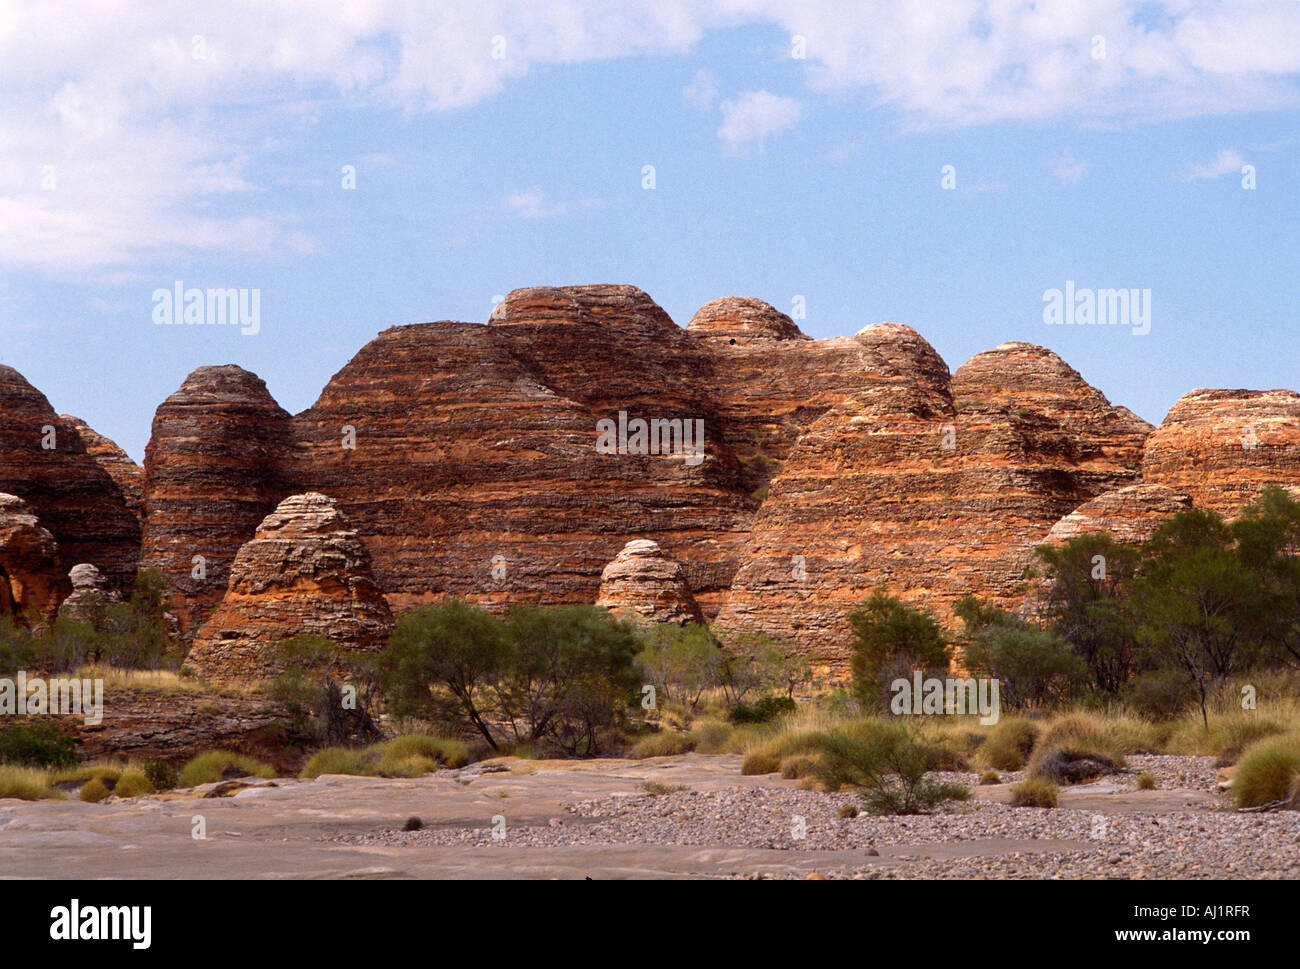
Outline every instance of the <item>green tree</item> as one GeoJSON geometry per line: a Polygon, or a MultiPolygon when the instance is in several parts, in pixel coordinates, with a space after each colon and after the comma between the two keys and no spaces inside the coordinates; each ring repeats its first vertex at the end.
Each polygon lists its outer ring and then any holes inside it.
{"type": "Polygon", "coordinates": [[[1066,642],[1087,665],[1094,687],[1104,694],[1117,695],[1133,673],[1140,652],[1129,597],[1141,553],[1135,547],[1117,542],[1106,534],[1082,534],[1059,546],[1042,545],[1034,552],[1049,582],[1039,604],[1039,613],[1049,629],[1066,642]]]}
{"type": "Polygon", "coordinates": [[[951,665],[952,647],[935,617],[929,610],[913,607],[882,589],[876,589],[869,598],[850,613],[848,619],[853,636],[850,663],[855,693],[865,709],[879,706],[885,699],[885,679],[896,673],[901,674],[910,669],[947,672],[951,665]]]}
{"type": "Polygon", "coordinates": [[[1052,632],[1033,625],[1015,614],[982,602],[973,596],[966,596],[954,606],[954,611],[964,622],[969,642],[963,654],[964,664],[974,675],[998,679],[1000,700],[1010,706],[1045,706],[1063,701],[1075,694],[1088,675],[1087,664],[1052,632]]]}
{"type": "Polygon", "coordinates": [[[501,623],[485,610],[458,598],[449,598],[440,603],[418,607],[401,616],[377,665],[396,714],[458,718],[475,728],[494,751],[500,748],[488,725],[486,711],[493,698],[493,690],[506,668],[509,649],[501,623]]]}
{"type": "Polygon", "coordinates": [[[1239,556],[1232,530],[1212,510],[1192,509],[1181,512],[1160,526],[1143,548],[1141,574],[1134,591],[1134,605],[1139,621],[1138,638],[1148,649],[1151,666],[1177,665],[1186,671],[1196,686],[1204,722],[1208,729],[1208,696],[1216,683],[1259,658],[1258,612],[1262,604],[1261,590],[1239,556]]]}

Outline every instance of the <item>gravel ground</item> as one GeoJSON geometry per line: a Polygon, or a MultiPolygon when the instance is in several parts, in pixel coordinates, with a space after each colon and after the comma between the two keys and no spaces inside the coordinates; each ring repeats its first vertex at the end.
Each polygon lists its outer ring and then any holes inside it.
{"type": "MultiPolygon", "coordinates": [[[[909,879],[978,878],[1233,878],[1264,879],[1300,877],[1300,812],[1240,814],[1219,794],[1211,806],[1176,810],[1144,810],[1135,784],[1139,772],[1155,774],[1160,790],[1214,791],[1217,773],[1209,757],[1131,756],[1129,773],[1077,791],[1097,794],[1091,806],[1113,798],[1116,810],[1059,808],[1051,810],[1019,808],[981,799],[955,804],[933,815],[841,818],[839,808],[860,803],[853,793],[829,794],[778,786],[609,796],[566,804],[567,815],[536,826],[510,825],[503,840],[495,840],[489,827],[435,826],[414,832],[386,831],[333,838],[340,843],[428,848],[449,845],[480,845],[486,850],[507,850],[516,846],[596,845],[680,845],[761,848],[795,851],[862,851],[862,865],[840,864],[819,873],[828,878],[909,879]]],[[[944,775],[973,786],[978,774],[944,775]]],[[[1002,773],[1004,784],[1020,780],[1020,774],[1002,773]]]]}

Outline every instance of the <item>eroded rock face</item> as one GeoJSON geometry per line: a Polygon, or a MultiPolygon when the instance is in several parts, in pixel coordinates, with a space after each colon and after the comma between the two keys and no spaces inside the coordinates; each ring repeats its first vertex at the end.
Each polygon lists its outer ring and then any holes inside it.
{"type": "Polygon", "coordinates": [[[687,328],[689,334],[696,337],[727,341],[729,346],[752,340],[790,340],[809,341],[792,319],[762,300],[743,297],[726,297],[709,301],[697,311],[687,328]]]}
{"type": "Polygon", "coordinates": [[[199,629],[186,662],[198,675],[213,680],[265,677],[276,672],[273,644],[302,633],[327,637],[346,649],[375,653],[383,648],[394,625],[391,612],[371,573],[370,554],[331,498],[314,492],[286,497],[260,524],[253,539],[240,548],[232,567],[228,589],[213,616],[199,629]]]}
{"type": "Polygon", "coordinates": [[[258,524],[292,488],[286,478],[291,466],[290,416],[273,400],[261,379],[237,366],[199,367],[157,410],[145,459],[146,516],[141,565],[159,568],[166,582],[169,606],[188,636],[212,611],[225,593],[231,563],[240,547],[251,538],[258,524]]]}
{"type": "Polygon", "coordinates": [[[1147,439],[1141,472],[1145,483],[1161,484],[1190,496],[1197,506],[1210,508],[1227,517],[1233,517],[1242,506],[1254,499],[1265,485],[1274,484],[1285,487],[1300,485],[1300,394],[1289,390],[1254,391],[1246,390],[1198,389],[1183,396],[1171,409],[1162,424],[1147,439]]]}
{"type": "Polygon", "coordinates": [[[52,534],[43,527],[26,502],[12,494],[0,493],[0,616],[10,617],[16,624],[31,628],[53,619],[70,586],[61,568],[58,546],[52,534]]]}
{"type": "Polygon", "coordinates": [[[91,455],[75,427],[57,416],[47,399],[10,366],[0,366],[0,491],[22,498],[57,542],[61,577],[77,562],[95,563],[121,592],[129,588],[135,576],[140,549],[140,524],[128,507],[121,489],[91,455]]]}
{"type": "Polygon", "coordinates": [[[1052,527],[1047,537],[1048,543],[1063,543],[1084,534],[1103,533],[1121,543],[1138,544],[1146,541],[1163,522],[1179,512],[1193,506],[1190,498],[1162,485],[1139,484],[1108,491],[1076,508],[1052,527]]]}
{"type": "Polygon", "coordinates": [[[109,604],[121,601],[121,597],[94,564],[80,563],[70,570],[69,575],[72,591],[59,607],[58,614],[62,617],[96,626],[101,624],[104,609],[109,604]]]}
{"type": "Polygon", "coordinates": [[[83,421],[73,415],[59,414],[59,419],[76,430],[86,448],[86,452],[104,469],[121,491],[125,504],[139,522],[143,523],[144,509],[144,471],[115,442],[92,429],[83,421]]]}
{"type": "Polygon", "coordinates": [[[634,286],[516,289],[499,305],[489,325],[447,322],[398,327],[383,332],[330,381],[313,407],[293,420],[302,451],[298,480],[334,496],[370,546],[378,579],[395,609],[456,594],[495,608],[512,602],[591,603],[598,593],[602,570],[632,536],[649,537],[682,562],[702,607],[715,610],[725,596],[753,507],[736,460],[720,430],[721,419],[709,395],[712,357],[634,286]],[[703,460],[693,463],[683,454],[598,453],[598,421],[618,421],[621,411],[630,419],[704,422],[703,460]],[[340,448],[340,428],[356,427],[356,449],[340,448]]]}
{"type": "Polygon", "coordinates": [[[971,593],[1013,607],[1023,590],[1022,574],[1032,550],[1057,520],[1095,494],[1133,480],[1143,431],[1048,351],[1025,344],[1010,344],[978,356],[949,379],[941,360],[910,328],[887,325],[860,333],[889,365],[870,388],[826,412],[799,439],[759,513],[729,599],[718,619],[719,626],[766,632],[837,668],[848,659],[847,613],[877,587],[933,608],[945,619],[954,600],[971,593]]]}
{"type": "Polygon", "coordinates": [[[692,594],[680,564],[665,555],[657,542],[635,538],[627,544],[603,571],[596,605],[608,608],[618,617],[644,623],[675,623],[702,622],[704,617],[692,594]]]}

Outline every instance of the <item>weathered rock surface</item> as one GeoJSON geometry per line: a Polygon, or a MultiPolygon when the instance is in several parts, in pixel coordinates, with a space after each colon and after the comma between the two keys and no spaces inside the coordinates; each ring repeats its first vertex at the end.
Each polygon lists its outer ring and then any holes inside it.
{"type": "Polygon", "coordinates": [[[46,398],[11,367],[0,365],[0,491],[21,497],[57,541],[61,575],[80,562],[95,563],[121,592],[126,590],[134,579],[140,548],[140,524],[127,506],[121,489],[89,453],[76,428],[57,415],[46,398]]]}
{"type": "Polygon", "coordinates": [[[859,333],[884,359],[875,386],[827,412],[801,437],[757,517],[742,566],[718,621],[720,626],[767,632],[838,668],[847,658],[847,613],[877,586],[935,608],[943,616],[960,596],[973,593],[1005,605],[1015,605],[1030,552],[1059,518],[1096,494],[1134,479],[1143,430],[1049,351],[1025,344],[1008,344],[974,358],[949,379],[941,360],[911,329],[892,324],[859,333]]]}
{"type": "Polygon", "coordinates": [[[1147,440],[1142,463],[1142,479],[1149,484],[1162,484],[1190,496],[1195,504],[1229,517],[1254,498],[1265,485],[1300,486],[1300,394],[1289,390],[1269,391],[1198,389],[1183,396],[1147,440]]]}
{"type": "Polygon", "coordinates": [[[371,548],[377,578],[395,609],[455,593],[494,607],[513,602],[592,603],[604,567],[632,536],[652,538],[682,563],[704,610],[715,610],[726,593],[753,509],[736,459],[719,434],[719,415],[709,400],[711,357],[640,290],[622,285],[515,290],[498,306],[490,326],[447,321],[385,330],[331,380],[314,406],[293,419],[302,450],[299,481],[334,496],[371,548]],[[603,454],[596,451],[598,420],[618,421],[620,410],[633,419],[703,420],[704,459],[692,464],[685,454],[603,454]],[[355,427],[355,449],[340,446],[343,426],[355,427]]]}
{"type": "Polygon", "coordinates": [[[271,397],[261,379],[237,366],[217,366],[197,368],[157,410],[145,458],[145,489],[148,508],[143,537],[142,566],[158,568],[166,581],[169,605],[188,636],[208,617],[225,591],[232,563],[239,548],[252,537],[258,524],[292,489],[287,481],[292,453],[289,416],[271,397]]]}
{"type": "Polygon", "coordinates": [[[1052,526],[1046,540],[1050,543],[1062,543],[1084,534],[1103,533],[1122,543],[1137,544],[1146,541],[1163,522],[1175,514],[1193,506],[1190,498],[1162,485],[1139,484],[1108,491],[1084,503],[1052,526]]]}
{"type": "Polygon", "coordinates": [[[329,638],[345,649],[374,653],[383,648],[394,622],[385,598],[371,575],[370,554],[331,498],[317,493],[291,495],[260,523],[252,540],[240,548],[232,567],[228,590],[213,615],[199,630],[186,661],[199,676],[213,680],[262,677],[276,672],[273,644],[300,634],[312,634],[329,638]]]}
{"type": "Polygon", "coordinates": [[[15,623],[31,628],[53,618],[70,585],[61,568],[57,544],[52,534],[44,528],[23,499],[10,494],[0,493],[0,616],[10,617],[15,623]]]}
{"type": "Polygon", "coordinates": [[[96,626],[102,622],[103,612],[107,605],[121,601],[121,597],[94,564],[82,563],[71,568],[68,576],[73,590],[58,608],[58,616],[96,626]]]}
{"type": "Polygon", "coordinates": [[[86,448],[86,452],[105,470],[121,491],[126,506],[142,524],[144,515],[144,470],[131,459],[115,442],[92,429],[83,421],[73,415],[59,414],[60,421],[76,430],[86,448]]]}
{"type": "Polygon", "coordinates": [[[665,555],[657,542],[635,538],[627,544],[603,571],[596,605],[608,608],[618,617],[644,623],[674,623],[703,622],[704,617],[689,587],[680,564],[665,555]]]}

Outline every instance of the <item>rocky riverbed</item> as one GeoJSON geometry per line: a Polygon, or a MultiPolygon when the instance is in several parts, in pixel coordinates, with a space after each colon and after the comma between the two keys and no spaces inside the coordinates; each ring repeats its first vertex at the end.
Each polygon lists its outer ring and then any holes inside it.
{"type": "MultiPolygon", "coordinates": [[[[974,787],[973,798],[932,815],[912,817],[839,816],[857,796],[802,790],[797,780],[740,776],[737,756],[690,754],[646,760],[531,761],[508,758],[413,780],[341,776],[237,782],[156,796],[99,803],[0,801],[0,870],[10,877],[457,878],[825,878],[829,879],[1048,878],[1295,878],[1300,871],[1300,812],[1239,814],[1216,788],[1216,772],[1210,758],[1133,756],[1132,773],[1064,790],[1057,810],[1014,808],[1007,804],[1016,774],[1003,774],[1001,784],[974,787]],[[1157,776],[1156,790],[1137,790],[1135,777],[1144,770],[1157,776]],[[419,830],[403,831],[410,818],[420,818],[419,830]]],[[[972,785],[979,779],[971,773],[954,777],[972,785]]]]}

